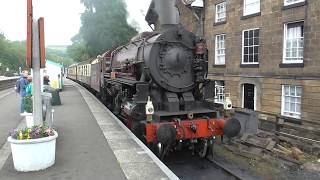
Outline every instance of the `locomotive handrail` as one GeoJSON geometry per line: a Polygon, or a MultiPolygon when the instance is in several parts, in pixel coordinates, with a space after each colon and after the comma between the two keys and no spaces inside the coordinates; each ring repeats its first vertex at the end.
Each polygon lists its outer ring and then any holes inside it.
{"type": "Polygon", "coordinates": [[[167,41],[155,41],[152,43],[159,43],[160,44],[164,42],[167,43],[177,43],[182,45],[187,48],[191,50],[195,50],[195,48],[191,47],[190,47],[184,43],[183,43],[180,41],[171,41],[165,40],[167,41]]]}

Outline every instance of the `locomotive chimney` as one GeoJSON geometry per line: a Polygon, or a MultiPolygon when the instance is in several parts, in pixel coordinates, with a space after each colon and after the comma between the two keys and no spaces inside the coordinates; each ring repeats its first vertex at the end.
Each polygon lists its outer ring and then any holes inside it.
{"type": "Polygon", "coordinates": [[[161,31],[163,31],[169,28],[178,24],[179,24],[179,14],[178,10],[176,6],[176,0],[155,0],[155,8],[158,14],[161,27],[161,31]]]}

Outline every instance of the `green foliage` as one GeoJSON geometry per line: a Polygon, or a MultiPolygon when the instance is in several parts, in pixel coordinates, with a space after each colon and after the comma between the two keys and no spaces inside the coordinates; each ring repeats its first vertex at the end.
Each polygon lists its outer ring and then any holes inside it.
{"type": "Polygon", "coordinates": [[[12,71],[18,72],[19,67],[20,67],[24,68],[25,66],[26,50],[25,41],[13,41],[15,42],[10,41],[5,38],[4,34],[0,33],[0,64],[1,62],[0,71],[0,75],[4,74],[7,68],[12,71]]]}
{"type": "Polygon", "coordinates": [[[70,64],[73,64],[73,60],[68,56],[67,52],[64,51],[60,49],[46,48],[46,59],[56,62],[61,64],[62,62],[65,67],[72,65],[70,64]]]}
{"type": "Polygon", "coordinates": [[[26,112],[28,113],[32,113],[33,109],[33,105],[32,96],[27,96],[25,97],[24,98],[24,104],[25,102],[24,107],[26,112]]]}
{"type": "Polygon", "coordinates": [[[83,41],[81,42],[75,42],[70,46],[68,47],[67,52],[70,58],[71,56],[73,60],[77,62],[79,62],[89,59],[90,56],[89,56],[86,43],[83,41]]]}
{"type": "Polygon", "coordinates": [[[86,8],[85,12],[81,16],[82,26],[78,35],[77,35],[72,39],[73,45],[68,48],[68,54],[76,61],[82,61],[88,59],[88,57],[94,57],[101,54],[107,50],[127,43],[133,36],[137,34],[137,31],[127,23],[127,16],[126,5],[123,0],[81,0],[81,4],[82,2],[86,8]]]}

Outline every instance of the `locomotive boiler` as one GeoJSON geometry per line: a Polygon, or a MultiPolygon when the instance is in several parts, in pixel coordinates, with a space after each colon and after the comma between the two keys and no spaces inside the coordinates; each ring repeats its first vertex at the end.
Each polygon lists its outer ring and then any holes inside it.
{"type": "Polygon", "coordinates": [[[163,158],[168,151],[182,145],[187,145],[191,147],[202,156],[205,156],[212,148],[215,136],[227,135],[231,137],[237,135],[240,130],[240,123],[235,119],[231,119],[227,120],[220,117],[218,112],[215,108],[214,103],[207,99],[213,99],[214,86],[214,82],[206,79],[207,71],[207,65],[205,44],[205,40],[186,30],[178,23],[179,16],[177,8],[175,4],[175,0],[156,0],[152,2],[159,17],[161,27],[161,31],[147,32],[143,33],[134,38],[126,45],[118,48],[112,52],[111,57],[107,60],[109,65],[106,71],[104,83],[105,101],[106,105],[117,115],[118,115],[133,132],[137,136],[156,150],[159,156],[163,158]]]}

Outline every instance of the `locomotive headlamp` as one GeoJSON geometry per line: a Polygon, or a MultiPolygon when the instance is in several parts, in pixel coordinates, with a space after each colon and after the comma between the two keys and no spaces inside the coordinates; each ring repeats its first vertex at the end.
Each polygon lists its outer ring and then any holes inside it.
{"type": "Polygon", "coordinates": [[[230,98],[230,94],[226,93],[225,96],[224,109],[228,110],[232,109],[232,103],[230,98]]]}
{"type": "Polygon", "coordinates": [[[152,116],[154,113],[154,107],[152,101],[150,100],[150,96],[148,96],[148,100],[146,105],[145,108],[147,119],[148,122],[151,122],[152,120],[152,116]]]}
{"type": "Polygon", "coordinates": [[[154,112],[154,109],[152,108],[148,108],[148,113],[150,113],[154,112]]]}

